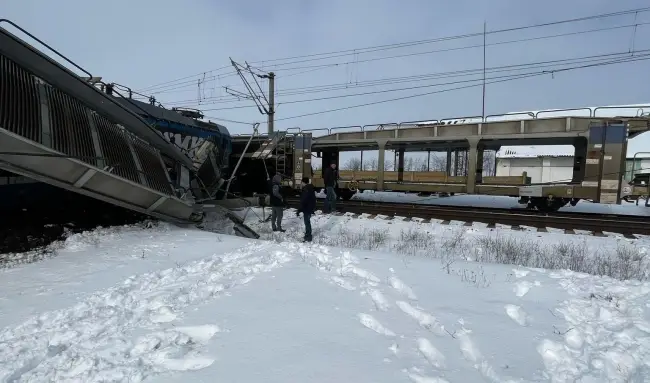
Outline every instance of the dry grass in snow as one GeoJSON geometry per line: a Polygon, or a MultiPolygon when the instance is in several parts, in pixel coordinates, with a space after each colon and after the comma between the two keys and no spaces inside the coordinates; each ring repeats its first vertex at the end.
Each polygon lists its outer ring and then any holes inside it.
{"type": "MultiPolygon", "coordinates": [[[[594,237],[573,235],[555,234],[543,237],[530,233],[520,233],[514,236],[511,230],[479,230],[462,226],[450,227],[443,231],[433,229],[431,224],[398,222],[388,225],[378,220],[371,220],[362,218],[353,220],[347,217],[335,217],[328,220],[339,219],[339,224],[319,228],[319,219],[324,219],[318,216],[313,219],[314,243],[323,245],[355,249],[388,251],[403,256],[408,263],[408,257],[418,256],[440,259],[444,268],[450,273],[454,269],[450,266],[457,260],[464,260],[488,263],[511,264],[526,267],[549,269],[563,269],[624,280],[633,279],[644,281],[650,279],[650,259],[643,248],[626,241],[617,241],[616,246],[591,247],[588,241],[594,237]],[[363,226],[362,221],[371,222],[370,227],[363,226]]],[[[263,239],[270,239],[278,242],[299,240],[303,229],[301,223],[302,219],[298,218],[285,234],[272,233],[268,224],[257,223],[251,225],[261,234],[263,239]]]]}

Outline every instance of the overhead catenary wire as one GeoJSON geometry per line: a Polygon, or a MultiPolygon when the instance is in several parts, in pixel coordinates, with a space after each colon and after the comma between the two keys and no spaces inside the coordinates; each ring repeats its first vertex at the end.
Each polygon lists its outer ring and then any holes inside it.
{"type": "MultiPolygon", "coordinates": [[[[470,85],[447,89],[411,95],[389,99],[332,109],[319,111],[281,118],[277,118],[276,121],[280,121],[294,119],[309,116],[329,113],[385,103],[420,97],[426,96],[434,94],[482,86],[482,83],[470,85]]],[[[522,75],[511,78],[486,82],[486,84],[492,84],[539,76],[554,73],[566,72],[567,71],[607,65],[612,65],[626,62],[643,61],[650,59],[650,55],[645,55],[643,56],[634,56],[622,61],[623,60],[618,60],[607,63],[592,64],[569,68],[560,69],[549,71],[543,71],[535,73],[522,75]]]]}
{"type": "MultiPolygon", "coordinates": [[[[471,45],[432,50],[421,52],[414,52],[389,56],[376,57],[365,59],[356,59],[351,61],[311,65],[307,65],[288,67],[272,67],[274,71],[288,72],[293,71],[301,71],[293,74],[282,74],[283,77],[312,72],[318,70],[344,66],[350,64],[355,64],[410,57],[465,50],[477,48],[483,48],[483,44],[475,44],[471,45]]],[[[486,47],[519,43],[554,38],[571,36],[604,31],[609,31],[626,28],[634,28],[638,26],[650,25],[650,22],[639,23],[610,27],[604,27],[586,30],[526,38],[503,41],[499,41],[486,44],[486,47]]],[[[194,79],[186,81],[147,90],[153,94],[181,92],[193,89],[196,83],[194,79]]],[[[214,75],[205,79],[205,83],[220,79],[236,75],[235,71],[224,74],[214,75]]]]}
{"type": "MultiPolygon", "coordinates": [[[[368,53],[434,43],[445,41],[469,38],[483,35],[483,32],[469,33],[430,39],[418,40],[392,44],[387,44],[361,48],[357,48],[320,53],[256,61],[250,63],[261,63],[284,62],[284,64],[291,62],[295,63],[299,59],[312,59],[319,60],[328,59],[335,55],[346,54],[346,55],[368,53]]],[[[583,21],[615,17],[633,14],[637,15],[643,13],[650,11],[650,6],[622,11],[605,13],[581,17],[528,25],[494,30],[486,32],[492,34],[511,32],[535,28],[539,28],[569,23],[575,23],[583,21]]],[[[222,67],[200,72],[195,74],[156,84],[138,90],[147,92],[155,88],[198,76],[210,72],[217,72],[229,68],[229,66],[222,67]]]]}
{"type": "MultiPolygon", "coordinates": [[[[448,82],[402,88],[375,91],[352,94],[339,95],[308,99],[303,99],[283,102],[280,104],[290,104],[312,102],[339,99],[350,97],[364,96],[368,95],[379,94],[402,91],[422,89],[467,83],[483,82],[484,79],[479,79],[461,80],[448,82]]],[[[514,79],[520,76],[528,74],[536,74],[540,72],[516,74],[490,77],[486,77],[485,80],[508,79],[514,79]]],[[[202,109],[204,111],[220,111],[237,109],[250,108],[255,106],[246,105],[238,106],[219,108],[202,109]]]]}
{"type": "MultiPolygon", "coordinates": [[[[354,84],[342,83],[291,88],[276,93],[280,96],[295,95],[313,93],[326,92],[338,90],[347,90],[360,87],[376,86],[396,84],[400,83],[442,78],[476,75],[482,72],[483,68],[476,68],[442,72],[438,72],[408,76],[383,78],[363,81],[354,84]]],[[[618,56],[629,56],[634,53],[643,53],[648,50],[639,50],[635,52],[631,52],[625,51],[569,58],[517,64],[503,65],[495,67],[485,68],[488,73],[516,70],[517,68],[536,67],[560,63],[564,62],[567,63],[574,61],[591,60],[603,60],[609,57],[618,56]]],[[[236,100],[216,97],[202,100],[201,105],[208,103],[227,103],[238,102],[241,100],[236,100]]],[[[193,98],[185,100],[171,101],[170,104],[180,104],[195,101],[193,98]]]]}
{"type": "MultiPolygon", "coordinates": [[[[590,56],[582,58],[566,59],[532,63],[512,65],[490,68],[486,70],[489,74],[507,72],[529,70],[537,68],[544,68],[559,64],[565,65],[591,63],[609,62],[613,56],[630,57],[628,52],[624,52],[619,54],[590,56]]],[[[290,104],[310,102],[344,98],[419,89],[478,81],[482,80],[481,77],[472,79],[422,85],[408,87],[384,89],[364,92],[305,99],[301,99],[281,101],[280,104],[290,104]]],[[[482,68],[469,70],[446,72],[441,72],[427,75],[431,80],[458,77],[478,76],[482,68]]],[[[415,79],[409,77],[400,79],[390,82],[379,83],[370,85],[379,86],[418,81],[421,82],[427,79],[423,76],[413,76],[415,79]]],[[[333,87],[329,89],[316,89],[312,91],[308,91],[295,93],[289,93],[286,95],[295,95],[311,93],[331,92],[338,90],[348,90],[344,88],[333,87]]],[[[217,111],[248,108],[255,107],[248,105],[237,106],[214,108],[202,108],[203,111],[217,111]]],[[[204,106],[212,104],[224,104],[228,101],[212,100],[207,100],[197,104],[188,104],[191,105],[199,105],[204,106]]],[[[512,75],[487,77],[487,79],[494,79],[514,76],[512,75]]],[[[646,54],[650,52],[650,49],[634,52],[637,54],[646,54]]],[[[188,101],[177,101],[170,104],[183,104],[188,101]]],[[[556,71],[562,68],[556,68],[551,71],[556,71]]]]}
{"type": "MultiPolygon", "coordinates": [[[[440,93],[472,88],[478,86],[483,86],[481,84],[470,85],[430,92],[423,93],[367,103],[348,106],[339,108],[324,110],[276,119],[276,121],[286,120],[309,116],[329,113],[385,103],[420,97],[440,93]]],[[[557,73],[566,71],[599,66],[638,61],[644,61],[650,58],[646,54],[641,56],[629,56],[623,59],[607,62],[594,64],[584,65],[578,67],[547,70],[539,72],[520,75],[514,75],[508,78],[489,82],[486,84],[498,83],[532,77],[535,77],[551,73],[557,73]]],[[[250,125],[251,123],[242,121],[228,120],[217,117],[206,116],[206,118],[213,119],[217,121],[225,121],[237,124],[250,125]]]]}
{"type": "MultiPolygon", "coordinates": [[[[281,121],[316,115],[331,113],[346,110],[387,103],[409,99],[422,97],[435,94],[449,92],[482,86],[482,82],[479,83],[422,93],[415,94],[394,98],[337,108],[318,111],[296,115],[288,117],[274,119],[276,121],[281,121]]],[[[568,71],[623,63],[650,60],[650,54],[634,56],[602,63],[590,64],[567,68],[540,71],[532,73],[513,75],[506,78],[486,82],[487,85],[491,84],[507,82],[522,79],[541,76],[553,73],[559,73],[568,71]]],[[[240,121],[233,121],[234,123],[243,124],[248,124],[240,121]]],[[[220,119],[207,116],[207,118],[220,119]]]]}
{"type": "MultiPolygon", "coordinates": [[[[380,50],[399,48],[407,46],[419,45],[443,41],[459,39],[471,37],[483,36],[484,31],[478,32],[437,38],[411,41],[407,42],[381,45],[363,48],[356,48],[325,53],[297,56],[280,59],[275,59],[253,62],[251,63],[266,63],[280,61],[293,60],[294,63],[296,58],[304,58],[344,53],[351,54],[357,54],[364,53],[368,51],[373,52],[380,50]]],[[[650,12],[650,7],[639,8],[622,11],[606,13],[583,17],[529,25],[488,31],[488,35],[492,34],[518,31],[522,30],[563,24],[605,18],[634,14],[636,17],[639,13],[650,12]]]]}
{"type": "MultiPolygon", "coordinates": [[[[400,58],[440,53],[478,48],[483,48],[483,44],[476,44],[467,46],[448,48],[422,52],[416,52],[397,55],[379,57],[360,60],[349,61],[340,63],[310,65],[283,67],[273,67],[273,71],[287,71],[329,67],[336,66],[340,66],[354,63],[354,64],[400,58]]],[[[594,29],[586,31],[564,33],[538,37],[511,40],[486,44],[486,47],[524,42],[561,37],[604,31],[608,31],[625,28],[632,28],[641,25],[650,25],[650,22],[631,24],[621,26],[594,29]]]]}

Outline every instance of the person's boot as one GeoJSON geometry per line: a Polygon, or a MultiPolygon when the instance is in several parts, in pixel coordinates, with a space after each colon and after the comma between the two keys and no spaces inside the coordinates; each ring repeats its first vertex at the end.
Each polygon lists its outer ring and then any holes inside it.
{"type": "Polygon", "coordinates": [[[277,231],[285,233],[283,232],[285,232],[287,231],[282,228],[278,228],[277,231]]]}

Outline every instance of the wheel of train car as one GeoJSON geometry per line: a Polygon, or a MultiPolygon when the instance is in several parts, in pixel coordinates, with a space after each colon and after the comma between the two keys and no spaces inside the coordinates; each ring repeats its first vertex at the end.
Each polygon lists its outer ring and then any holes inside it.
{"type": "Polygon", "coordinates": [[[356,192],[357,191],[359,186],[359,182],[357,181],[351,181],[347,183],[348,190],[356,192]]]}
{"type": "Polygon", "coordinates": [[[531,206],[535,208],[539,211],[546,212],[555,212],[566,205],[568,201],[566,199],[560,198],[551,199],[545,198],[534,198],[529,202],[534,206],[531,206]]]}
{"type": "Polygon", "coordinates": [[[354,195],[356,192],[357,191],[346,189],[340,189],[339,191],[339,195],[342,200],[347,201],[351,199],[354,195]]]}

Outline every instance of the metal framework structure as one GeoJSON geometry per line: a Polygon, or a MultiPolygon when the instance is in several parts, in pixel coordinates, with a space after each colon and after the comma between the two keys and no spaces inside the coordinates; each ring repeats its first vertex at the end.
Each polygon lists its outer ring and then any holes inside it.
{"type": "Polygon", "coordinates": [[[140,117],[97,89],[94,85],[99,80],[55,50],[10,21],[0,19],[0,23],[10,24],[47,48],[87,75],[86,81],[0,26],[0,168],[30,178],[163,219],[184,222],[192,221],[195,216],[193,203],[186,192],[189,188],[188,173],[193,164],[189,158],[168,142],[140,117]],[[173,169],[180,175],[178,179],[172,180],[167,169],[173,169]]]}
{"type": "Polygon", "coordinates": [[[538,112],[512,113],[499,115],[462,117],[437,120],[338,127],[321,129],[307,129],[293,128],[285,132],[285,138],[292,149],[294,166],[286,186],[296,189],[303,174],[312,175],[315,187],[323,187],[321,174],[312,174],[310,161],[312,151],[323,158],[324,163],[337,163],[341,151],[378,151],[379,170],[375,171],[343,172],[338,186],[344,197],[350,196],[357,190],[380,190],[480,194],[516,196],[540,209],[555,210],[569,202],[574,203],[583,198],[602,203],[617,203],[630,196],[648,194],[648,188],[625,184],[623,180],[628,139],[650,130],[650,117],[645,111],[650,110],[650,106],[636,107],[633,115],[609,117],[600,115],[605,109],[610,112],[632,108],[631,107],[609,107],[547,110],[538,112]],[[551,184],[532,184],[526,174],[512,177],[483,177],[482,161],[484,150],[496,150],[505,145],[571,145],[575,147],[573,179],[551,184]],[[447,152],[448,162],[452,153],[465,152],[467,156],[467,171],[466,175],[452,174],[449,165],[446,172],[404,172],[404,152],[437,151],[447,152]],[[398,159],[398,171],[388,172],[383,169],[386,149],[395,151],[398,159]],[[302,140],[310,140],[309,146],[302,140]]]}

